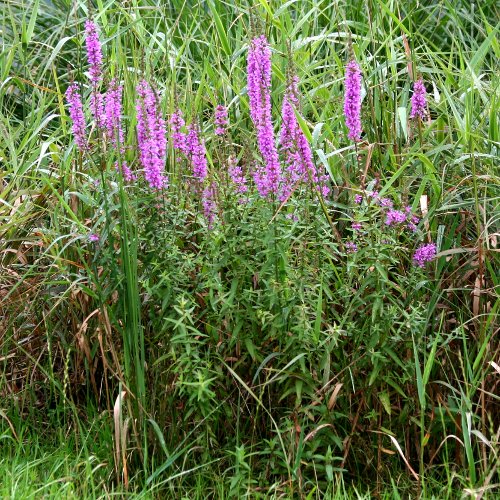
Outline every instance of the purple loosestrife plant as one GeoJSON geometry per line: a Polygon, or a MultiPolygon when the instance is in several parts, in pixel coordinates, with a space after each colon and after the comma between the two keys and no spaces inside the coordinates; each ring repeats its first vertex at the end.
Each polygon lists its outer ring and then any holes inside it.
{"type": "MultiPolygon", "coordinates": [[[[242,167],[237,163],[237,159],[233,156],[231,156],[228,161],[228,173],[233,185],[233,188],[236,193],[240,195],[243,195],[248,192],[247,180],[244,174],[242,167]]],[[[240,202],[244,202],[244,198],[240,198],[240,202]]]]}
{"type": "Polygon", "coordinates": [[[227,130],[228,120],[228,113],[226,108],[221,105],[216,106],[214,122],[216,128],[215,129],[215,134],[219,136],[225,135],[227,130]]]}
{"type": "Polygon", "coordinates": [[[102,75],[102,50],[98,35],[96,23],[88,19],[85,23],[85,30],[86,36],[85,41],[87,53],[87,59],[89,66],[90,79],[93,86],[97,85],[101,79],[102,75]]]}
{"type": "Polygon", "coordinates": [[[151,188],[156,189],[167,187],[168,179],[164,174],[165,161],[166,157],[166,125],[161,115],[160,109],[154,92],[149,84],[143,79],[137,86],[136,90],[138,95],[136,107],[137,113],[137,129],[139,153],[140,161],[144,171],[145,178],[151,188]]]}
{"type": "Polygon", "coordinates": [[[171,115],[169,122],[171,129],[171,135],[172,147],[183,154],[187,154],[186,135],[182,130],[185,126],[185,122],[183,116],[182,111],[178,110],[171,115]]]}
{"type": "Polygon", "coordinates": [[[413,256],[413,264],[421,268],[425,268],[425,263],[432,261],[436,256],[436,246],[433,242],[428,244],[423,244],[418,247],[413,256]]]}
{"type": "Polygon", "coordinates": [[[216,217],[217,211],[217,206],[215,201],[216,187],[215,183],[213,183],[204,189],[202,195],[202,200],[203,212],[209,229],[212,229],[216,217]]]}
{"type": "Polygon", "coordinates": [[[188,128],[188,133],[186,139],[186,147],[188,159],[190,160],[192,168],[193,176],[198,187],[201,187],[208,174],[208,169],[206,155],[206,150],[204,141],[200,136],[199,129],[196,123],[191,123],[188,128]]]}
{"type": "Polygon", "coordinates": [[[254,177],[260,196],[279,195],[281,179],[281,168],[275,141],[271,113],[271,51],[266,37],[262,35],[253,39],[250,44],[247,63],[247,87],[249,99],[251,117],[257,132],[258,146],[265,165],[265,169],[257,168],[254,173],[254,177]]]}
{"type": "Polygon", "coordinates": [[[92,93],[90,97],[90,108],[91,112],[95,119],[98,128],[103,128],[105,121],[105,110],[104,112],[105,94],[98,93],[95,88],[94,88],[92,93]]]}
{"type": "Polygon", "coordinates": [[[354,242],[350,241],[349,241],[345,243],[346,252],[349,253],[355,253],[358,251],[358,247],[354,242]]]}
{"type": "Polygon", "coordinates": [[[346,66],[345,81],[344,112],[345,119],[348,130],[348,138],[354,141],[360,141],[362,129],[361,124],[361,87],[362,81],[360,68],[358,64],[355,60],[351,60],[346,66]]]}
{"type": "Polygon", "coordinates": [[[282,125],[280,137],[280,147],[283,154],[286,168],[286,172],[282,186],[282,190],[280,194],[280,200],[283,201],[289,197],[295,185],[299,182],[312,182],[323,196],[327,196],[329,192],[329,188],[326,184],[327,178],[324,176],[319,177],[312,158],[312,152],[309,144],[298,122],[295,111],[298,107],[299,102],[298,97],[298,78],[293,76],[284,96],[282,110],[282,125]]]}
{"type": "Polygon", "coordinates": [[[81,152],[86,151],[88,148],[87,143],[85,118],[83,108],[81,97],[78,91],[78,86],[76,83],[72,83],[68,88],[65,94],[66,99],[68,103],[70,117],[72,121],[72,129],[76,145],[81,152]]]}
{"type": "Polygon", "coordinates": [[[424,119],[427,113],[426,109],[427,103],[425,86],[422,79],[418,79],[414,84],[413,90],[413,94],[411,98],[411,109],[410,118],[414,118],[418,117],[424,119]]]}
{"type": "Polygon", "coordinates": [[[397,210],[392,209],[387,212],[386,216],[385,223],[388,226],[400,224],[406,222],[406,215],[404,212],[397,210]]]}
{"type": "Polygon", "coordinates": [[[123,161],[122,164],[121,169],[117,161],[115,164],[116,171],[121,172],[121,173],[125,182],[132,182],[136,180],[136,176],[135,175],[129,167],[127,163],[128,162],[123,161]]]}
{"type": "Polygon", "coordinates": [[[105,95],[103,123],[105,130],[106,136],[117,150],[124,151],[123,144],[123,130],[121,122],[122,106],[122,86],[120,85],[113,79],[110,83],[109,88],[105,95]]]}

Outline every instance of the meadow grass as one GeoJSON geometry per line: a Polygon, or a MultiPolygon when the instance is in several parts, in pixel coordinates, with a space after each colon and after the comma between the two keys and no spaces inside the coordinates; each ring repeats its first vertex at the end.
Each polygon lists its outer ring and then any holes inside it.
{"type": "Polygon", "coordinates": [[[499,273],[499,10],[496,2],[366,0],[353,2],[317,0],[226,2],[220,0],[101,2],[53,0],[4,1],[0,27],[0,431],[0,495],[9,498],[69,497],[220,498],[494,498],[498,495],[500,459],[498,301],[499,273]],[[272,118],[277,138],[282,125],[282,101],[292,73],[300,79],[296,119],[313,152],[315,167],[328,178],[330,195],[323,197],[307,182],[296,186],[287,201],[259,197],[250,172],[262,160],[247,94],[247,57],[252,38],[265,34],[272,50],[272,118]],[[137,85],[143,78],[154,88],[157,107],[166,120],[180,109],[187,123],[197,123],[206,146],[207,184],[215,185],[216,219],[208,221],[187,159],[168,143],[165,166],[170,187],[153,191],[144,180],[138,153],[137,85]],[[115,151],[90,113],[89,103],[95,91],[89,83],[84,24],[90,18],[97,24],[104,55],[102,92],[113,77],[123,85],[124,149],[115,151]],[[362,138],[357,143],[348,139],[343,110],[345,65],[354,58],[362,69],[362,138]],[[65,91],[73,81],[81,87],[86,117],[89,151],[76,148],[65,91]],[[374,201],[386,198],[419,217],[415,233],[386,225],[387,210],[374,201]],[[410,118],[413,83],[420,77],[427,87],[427,113],[423,120],[410,118]],[[434,242],[438,257],[421,269],[411,261],[418,244],[434,242]],[[243,195],[236,193],[229,171],[233,161],[243,168],[250,190],[243,195]],[[214,113],[217,105],[227,106],[229,123],[226,135],[215,134],[214,113]],[[128,183],[114,165],[126,160],[139,179],[128,183]]]}

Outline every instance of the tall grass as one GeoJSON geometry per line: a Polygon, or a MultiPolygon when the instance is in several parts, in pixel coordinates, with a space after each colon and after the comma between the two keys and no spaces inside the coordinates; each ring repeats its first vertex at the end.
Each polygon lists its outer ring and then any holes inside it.
{"type": "Polygon", "coordinates": [[[3,5],[1,21],[0,92],[0,400],[2,494],[8,497],[140,495],[197,498],[230,496],[324,498],[365,497],[494,497],[498,492],[499,448],[498,239],[499,57],[497,4],[493,2],[310,1],[229,3],[217,0],[125,3],[11,0],[3,5]],[[85,101],[89,98],[83,27],[89,17],[99,25],[107,75],[124,83],[125,159],[137,170],[136,85],[144,77],[157,89],[159,105],[166,118],[179,108],[188,122],[197,121],[206,142],[209,177],[217,186],[218,218],[209,229],[198,195],[189,184],[186,162],[169,145],[166,166],[171,186],[158,195],[141,180],[128,184],[114,168],[114,156],[94,125],[88,127],[92,151],[82,154],[75,148],[64,93],[70,82],[81,82],[85,101]],[[248,172],[259,155],[247,97],[246,58],[251,37],[264,32],[272,46],[272,105],[276,134],[281,126],[280,110],[290,68],[300,77],[299,125],[312,146],[316,167],[328,175],[332,194],[324,199],[308,186],[298,187],[285,204],[259,198],[249,176],[249,203],[240,203],[227,174],[231,156],[248,172]],[[344,67],[353,56],[363,71],[362,141],[348,141],[343,115],[344,67]],[[422,221],[412,235],[386,228],[383,210],[366,195],[374,189],[400,207],[409,205],[422,221]],[[408,118],[413,82],[421,76],[427,88],[429,114],[423,121],[408,118]],[[418,243],[436,242],[439,256],[423,270],[411,264],[418,243]],[[227,139],[214,135],[213,116],[217,104],[227,105],[230,122],[227,139]],[[360,233],[352,230],[353,219],[363,224],[360,233]],[[348,241],[356,243],[358,252],[348,253],[348,241]],[[355,193],[365,196],[361,205],[354,202],[355,193]]]}

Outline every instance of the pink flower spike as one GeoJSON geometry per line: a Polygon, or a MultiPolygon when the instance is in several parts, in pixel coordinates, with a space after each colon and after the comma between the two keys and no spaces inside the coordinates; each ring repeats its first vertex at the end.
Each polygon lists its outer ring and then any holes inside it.
{"type": "Polygon", "coordinates": [[[76,83],[72,83],[68,88],[65,94],[66,99],[68,103],[70,117],[72,121],[72,129],[76,144],[79,150],[82,152],[88,149],[85,129],[86,127],[85,119],[81,97],[78,91],[78,87],[76,83]]]}
{"type": "Polygon", "coordinates": [[[186,134],[182,130],[185,126],[185,122],[181,111],[177,109],[171,116],[169,122],[171,129],[171,135],[172,147],[183,154],[187,154],[186,134]]]}
{"type": "Polygon", "coordinates": [[[87,52],[87,58],[89,66],[90,80],[95,87],[102,77],[102,50],[98,35],[96,23],[88,19],[85,23],[85,30],[86,36],[85,40],[87,52]]]}
{"type": "Polygon", "coordinates": [[[411,98],[411,109],[410,118],[414,118],[419,117],[422,119],[424,119],[427,113],[426,107],[427,107],[426,91],[425,86],[422,79],[418,79],[414,84],[413,90],[413,94],[411,98]]]}
{"type": "Polygon", "coordinates": [[[206,149],[204,140],[200,136],[198,124],[194,123],[188,126],[188,133],[186,139],[186,147],[187,155],[191,163],[193,172],[193,177],[200,187],[208,174],[208,166],[206,156],[206,149]]]}
{"type": "Polygon", "coordinates": [[[215,134],[220,136],[225,135],[228,122],[228,113],[226,108],[221,105],[217,105],[215,112],[215,118],[214,122],[216,127],[215,130],[215,134]]]}
{"type": "Polygon", "coordinates": [[[266,37],[262,35],[253,39],[250,44],[247,63],[247,89],[250,107],[250,115],[257,132],[257,140],[261,156],[264,162],[264,168],[259,168],[254,176],[260,196],[266,197],[271,194],[278,195],[282,178],[281,167],[275,142],[271,111],[271,51],[266,37]]]}
{"type": "Polygon", "coordinates": [[[327,184],[327,176],[323,175],[319,176],[315,165],[314,165],[312,153],[309,143],[302,130],[297,119],[296,112],[299,104],[298,93],[298,79],[295,75],[291,80],[285,92],[282,108],[282,125],[280,137],[280,149],[284,156],[285,170],[283,177],[280,198],[281,201],[285,201],[290,195],[298,182],[312,183],[315,187],[317,191],[322,193],[325,198],[329,193],[329,188],[327,184]]]}
{"type": "Polygon", "coordinates": [[[168,185],[168,177],[164,175],[165,162],[166,158],[166,125],[164,119],[162,118],[160,109],[155,93],[149,84],[143,79],[137,86],[138,99],[136,107],[137,113],[137,129],[139,153],[140,161],[144,169],[145,178],[151,188],[156,189],[166,188],[168,185]]]}
{"type": "Polygon", "coordinates": [[[359,65],[355,60],[351,60],[346,66],[345,81],[344,110],[344,114],[347,127],[349,131],[348,138],[354,141],[360,141],[362,131],[361,122],[361,84],[362,86],[361,71],[359,65]]]}

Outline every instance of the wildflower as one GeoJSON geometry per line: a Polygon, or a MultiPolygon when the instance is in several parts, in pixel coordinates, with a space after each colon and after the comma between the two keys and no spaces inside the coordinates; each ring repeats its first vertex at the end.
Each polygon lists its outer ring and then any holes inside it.
{"type": "Polygon", "coordinates": [[[421,268],[424,268],[426,262],[432,261],[436,256],[436,246],[433,242],[429,244],[423,244],[418,247],[414,254],[413,259],[413,264],[421,268]]]}
{"type": "Polygon", "coordinates": [[[160,189],[167,186],[168,179],[163,173],[165,164],[166,152],[166,131],[165,122],[161,116],[160,111],[155,94],[149,84],[143,79],[137,86],[138,99],[136,107],[137,113],[137,127],[139,154],[140,160],[144,170],[146,180],[152,189],[160,189]]]}
{"type": "Polygon", "coordinates": [[[116,170],[120,172],[121,170],[121,173],[125,182],[132,182],[136,180],[136,176],[128,166],[127,162],[123,161],[120,169],[118,162],[115,165],[116,170]]]}
{"type": "Polygon", "coordinates": [[[104,104],[105,95],[97,92],[95,88],[90,97],[90,109],[92,114],[95,118],[97,127],[99,128],[103,127],[105,119],[104,104]]]}
{"type": "Polygon", "coordinates": [[[188,128],[188,133],[186,139],[186,150],[192,166],[193,176],[200,186],[207,176],[208,171],[206,155],[206,150],[204,140],[200,138],[198,125],[192,123],[188,128]]]}
{"type": "Polygon", "coordinates": [[[98,234],[94,233],[92,233],[88,235],[88,240],[93,243],[95,243],[99,242],[100,238],[98,234]]]}
{"type": "Polygon", "coordinates": [[[217,210],[217,206],[215,202],[215,196],[216,188],[215,183],[213,183],[203,190],[202,197],[202,201],[203,211],[206,221],[207,219],[208,228],[211,229],[213,228],[213,224],[216,216],[217,210]]]}
{"type": "Polygon", "coordinates": [[[381,198],[379,202],[380,206],[386,208],[392,208],[393,206],[393,202],[388,198],[381,198]]]}
{"type": "Polygon", "coordinates": [[[402,223],[406,221],[406,215],[405,213],[398,210],[392,210],[392,209],[387,212],[386,217],[385,224],[389,226],[398,224],[402,223]]]}
{"type": "Polygon", "coordinates": [[[313,162],[311,148],[297,120],[294,108],[298,108],[298,79],[295,75],[291,80],[284,96],[282,110],[282,127],[280,137],[280,146],[285,159],[286,171],[286,177],[283,181],[282,190],[280,197],[282,201],[288,198],[294,185],[298,182],[311,181],[321,193],[326,197],[329,193],[329,189],[326,183],[327,179],[326,175],[318,176],[316,168],[313,162]]]}
{"type": "Polygon", "coordinates": [[[281,180],[281,168],[275,143],[273,127],[271,117],[271,53],[267,38],[263,35],[253,39],[249,47],[247,66],[247,85],[250,108],[250,114],[257,131],[258,146],[265,165],[264,169],[258,168],[254,175],[259,193],[263,197],[273,194],[278,194],[281,180]]]}
{"type": "Polygon", "coordinates": [[[185,126],[185,122],[181,111],[177,110],[172,114],[170,118],[169,123],[171,127],[171,134],[172,144],[173,148],[185,154],[187,153],[186,138],[186,134],[181,130],[185,126]]]}
{"type": "Polygon", "coordinates": [[[419,118],[424,119],[426,115],[426,107],[427,103],[426,98],[426,91],[425,86],[422,79],[418,79],[414,84],[413,90],[413,94],[411,100],[411,109],[410,118],[421,117],[419,118]]]}
{"type": "Polygon", "coordinates": [[[243,172],[242,167],[237,164],[236,158],[230,156],[228,164],[229,163],[228,173],[235,188],[235,191],[240,194],[244,194],[248,191],[247,180],[243,172]]]}
{"type": "Polygon", "coordinates": [[[226,128],[228,124],[228,113],[226,108],[221,105],[217,105],[215,112],[215,120],[214,120],[216,128],[215,129],[215,134],[220,136],[226,134],[226,128]]]}
{"type": "Polygon", "coordinates": [[[78,87],[76,83],[72,83],[68,88],[65,94],[69,107],[69,112],[72,123],[72,129],[76,145],[81,152],[85,151],[87,147],[86,135],[85,130],[86,126],[81,97],[78,91],[78,87]]]}
{"type": "Polygon", "coordinates": [[[102,50],[97,31],[97,25],[92,21],[88,19],[85,23],[85,28],[86,36],[85,40],[87,52],[87,59],[89,66],[90,79],[94,87],[100,81],[102,74],[102,50]]]}
{"type": "Polygon", "coordinates": [[[344,112],[346,123],[349,130],[348,137],[354,141],[359,141],[361,137],[361,71],[359,65],[355,60],[351,60],[346,66],[345,87],[344,112]]]}
{"type": "Polygon", "coordinates": [[[110,87],[105,96],[104,110],[103,125],[104,125],[107,137],[115,147],[119,148],[119,145],[123,144],[123,130],[121,122],[122,106],[121,102],[122,100],[122,92],[123,88],[113,79],[110,83],[110,87]]]}
{"type": "Polygon", "coordinates": [[[351,226],[354,231],[358,231],[362,229],[362,224],[358,222],[353,222],[351,226]]]}
{"type": "Polygon", "coordinates": [[[350,241],[348,241],[345,245],[347,253],[354,253],[358,251],[358,247],[357,246],[354,242],[350,241]]]}
{"type": "Polygon", "coordinates": [[[356,194],[354,200],[356,204],[361,204],[361,203],[363,199],[362,195],[360,194],[356,194]]]}

